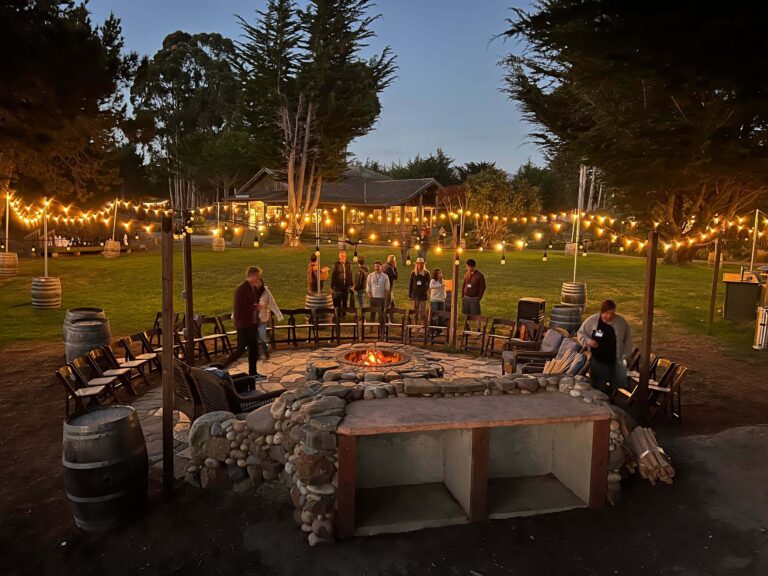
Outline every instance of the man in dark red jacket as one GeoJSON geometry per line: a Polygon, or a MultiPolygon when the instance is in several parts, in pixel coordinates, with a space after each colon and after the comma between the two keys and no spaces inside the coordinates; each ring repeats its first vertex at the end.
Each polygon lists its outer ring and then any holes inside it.
{"type": "Polygon", "coordinates": [[[234,297],[233,318],[237,332],[238,351],[230,358],[229,363],[233,362],[243,354],[246,348],[248,349],[249,367],[249,374],[255,378],[265,378],[257,372],[258,346],[259,300],[264,291],[264,287],[261,277],[261,269],[256,266],[250,266],[246,272],[246,280],[235,289],[234,297]]]}

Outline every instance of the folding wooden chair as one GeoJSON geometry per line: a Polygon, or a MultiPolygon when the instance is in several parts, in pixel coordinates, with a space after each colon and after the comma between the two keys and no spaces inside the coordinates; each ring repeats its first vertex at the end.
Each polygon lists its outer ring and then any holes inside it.
{"type": "MultiPolygon", "coordinates": [[[[650,393],[650,386],[669,389],[674,375],[676,364],[670,360],[662,357],[657,357],[654,361],[650,373],[650,377],[656,384],[649,382],[649,403],[652,396],[650,393]]],[[[632,404],[635,400],[639,389],[639,379],[631,378],[628,383],[631,389],[619,388],[610,393],[612,397],[619,397],[623,396],[624,403],[628,405],[632,404]],[[621,394],[621,396],[616,395],[621,394]]]]}
{"type": "MultiPolygon", "coordinates": [[[[100,378],[115,378],[111,383],[114,389],[122,388],[126,388],[131,395],[137,395],[130,380],[130,370],[126,369],[113,369],[103,372],[89,355],[84,355],[73,359],[70,364],[76,375],[82,376],[84,382],[94,382],[100,378]]],[[[99,385],[104,382],[98,382],[99,385]]]]}
{"type": "Polygon", "coordinates": [[[126,374],[129,382],[140,377],[149,388],[149,383],[143,371],[144,366],[148,363],[148,360],[134,361],[125,361],[120,364],[109,346],[101,346],[103,347],[91,350],[88,355],[96,366],[102,375],[116,375],[120,373],[126,374]]]}
{"type": "Polygon", "coordinates": [[[492,318],[490,328],[487,335],[485,354],[492,356],[496,354],[500,354],[505,350],[509,350],[509,342],[516,334],[518,325],[517,321],[500,318],[492,318]]]}
{"type": "Polygon", "coordinates": [[[382,326],[383,333],[382,336],[384,341],[389,342],[404,342],[405,336],[405,324],[408,311],[402,308],[391,307],[385,311],[385,320],[382,326]]]}
{"type": "MultiPolygon", "coordinates": [[[[153,330],[162,331],[162,312],[160,311],[156,313],[156,314],[152,329],[153,330]]],[[[184,323],[180,321],[180,313],[175,312],[173,316],[173,324],[175,328],[179,326],[184,323]]],[[[151,343],[160,347],[159,332],[153,332],[151,336],[155,339],[151,343]]]]}
{"type": "Polygon", "coordinates": [[[196,335],[195,342],[205,347],[209,359],[210,357],[210,350],[208,350],[208,345],[213,343],[213,354],[216,355],[220,353],[219,349],[221,346],[221,353],[230,355],[232,352],[232,347],[226,332],[220,325],[219,321],[215,316],[195,315],[194,319],[194,323],[197,334],[196,335]],[[214,331],[210,334],[205,334],[205,326],[212,326],[214,331]]]}
{"type": "Polygon", "coordinates": [[[364,307],[360,309],[360,337],[361,341],[372,340],[377,341],[382,339],[384,314],[383,307],[364,307]]]}
{"type": "Polygon", "coordinates": [[[426,339],[426,335],[428,320],[428,314],[426,313],[421,314],[416,310],[408,310],[405,317],[404,332],[404,343],[409,344],[415,342],[424,343],[426,339]]]}
{"type": "Polygon", "coordinates": [[[337,309],[337,338],[339,342],[346,341],[357,342],[359,339],[359,330],[360,320],[355,307],[343,309],[337,309]]]}
{"type": "Polygon", "coordinates": [[[110,384],[106,382],[99,384],[87,385],[83,386],[82,381],[75,374],[71,366],[68,365],[60,368],[54,373],[56,378],[64,387],[66,391],[65,417],[68,417],[70,413],[70,400],[74,401],[75,411],[80,411],[91,405],[102,405],[112,403],[116,398],[114,391],[110,384]]]}
{"type": "Polygon", "coordinates": [[[147,361],[150,367],[150,371],[154,369],[159,371],[161,368],[161,359],[158,353],[148,350],[144,344],[143,333],[138,333],[122,338],[118,343],[123,347],[124,353],[124,358],[128,361],[147,361]]]}
{"type": "Polygon", "coordinates": [[[305,309],[294,309],[293,314],[295,331],[294,332],[294,347],[298,346],[298,342],[309,343],[313,342],[315,338],[315,327],[312,310],[304,308],[305,309]]]}
{"type": "Polygon", "coordinates": [[[662,378],[658,385],[649,384],[649,405],[648,420],[652,419],[660,411],[662,411],[678,423],[681,423],[681,407],[682,383],[688,370],[687,367],[678,364],[674,367],[671,377],[667,379],[662,378]],[[668,387],[663,385],[669,383],[668,387]]]}
{"type": "Polygon", "coordinates": [[[425,344],[447,346],[449,343],[448,337],[449,333],[449,327],[451,314],[447,311],[438,311],[430,313],[425,334],[425,344]]]}
{"type": "Polygon", "coordinates": [[[488,317],[480,315],[470,315],[466,317],[464,327],[460,334],[460,351],[472,350],[476,351],[481,355],[485,349],[486,335],[487,331],[488,317]]]}
{"type": "Polygon", "coordinates": [[[332,308],[316,308],[312,310],[312,318],[314,326],[315,344],[317,347],[321,341],[331,343],[338,342],[338,330],[336,309],[332,308]]]}

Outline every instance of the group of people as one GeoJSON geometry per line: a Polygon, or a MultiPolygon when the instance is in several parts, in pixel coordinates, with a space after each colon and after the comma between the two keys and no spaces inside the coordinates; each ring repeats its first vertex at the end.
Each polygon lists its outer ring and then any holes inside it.
{"type": "MultiPolygon", "coordinates": [[[[342,250],[329,275],[334,307],[344,309],[357,306],[364,308],[367,297],[369,306],[373,308],[390,308],[395,306],[395,300],[393,295],[395,282],[399,279],[396,255],[390,254],[384,263],[378,260],[373,263],[373,271],[370,270],[364,257],[357,257],[357,270],[353,271],[346,252],[342,250]]],[[[408,297],[419,316],[426,317],[428,302],[430,313],[439,312],[446,310],[446,286],[441,269],[437,268],[430,272],[423,257],[418,257],[409,278],[408,287],[408,297]]],[[[462,313],[477,315],[481,313],[480,304],[486,289],[485,277],[478,269],[474,259],[468,259],[462,285],[462,313]]],[[[308,290],[312,292],[317,291],[317,263],[314,255],[309,265],[308,278],[308,290]]]]}
{"type": "MultiPolygon", "coordinates": [[[[616,314],[616,303],[612,300],[604,300],[600,306],[600,311],[586,319],[578,331],[577,340],[591,351],[590,378],[593,387],[607,392],[609,382],[615,388],[625,386],[627,380],[626,359],[632,351],[632,343],[629,325],[623,317],[616,314]]],[[[246,280],[235,289],[233,317],[237,332],[238,351],[230,359],[230,364],[248,350],[249,373],[254,379],[263,378],[257,371],[257,364],[260,354],[269,359],[266,331],[272,314],[280,321],[283,317],[273,295],[264,283],[261,269],[257,266],[249,266],[246,271],[246,280]]],[[[385,263],[378,260],[373,263],[373,271],[369,270],[363,257],[358,257],[357,270],[353,272],[345,251],[341,251],[330,275],[334,307],[346,309],[350,300],[363,308],[367,296],[370,308],[387,308],[395,306],[393,294],[394,283],[399,279],[396,255],[389,255],[385,263]]],[[[408,287],[408,297],[419,315],[425,318],[427,301],[431,314],[446,310],[446,287],[441,269],[437,268],[430,273],[423,258],[419,257],[410,276],[408,287]]],[[[477,315],[481,314],[480,304],[486,289],[485,279],[474,259],[468,259],[462,283],[462,314],[477,315]]],[[[313,256],[308,272],[309,291],[316,291],[318,277],[317,259],[313,256]]]]}

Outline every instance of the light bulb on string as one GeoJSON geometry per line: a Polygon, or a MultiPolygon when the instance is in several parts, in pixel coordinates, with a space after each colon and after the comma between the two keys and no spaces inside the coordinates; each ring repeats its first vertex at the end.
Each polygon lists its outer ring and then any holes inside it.
{"type": "Polygon", "coordinates": [[[546,250],[545,248],[544,253],[542,259],[542,261],[547,262],[548,258],[547,248],[546,250]]]}
{"type": "Polygon", "coordinates": [[[353,258],[353,262],[356,263],[357,263],[359,259],[358,255],[357,246],[355,246],[353,258]]]}
{"type": "Polygon", "coordinates": [[[500,263],[503,265],[507,264],[506,263],[506,259],[505,252],[502,252],[502,255],[500,263]]]}
{"type": "Polygon", "coordinates": [[[412,261],[411,260],[410,252],[407,252],[405,262],[406,266],[411,266],[412,261]]]}

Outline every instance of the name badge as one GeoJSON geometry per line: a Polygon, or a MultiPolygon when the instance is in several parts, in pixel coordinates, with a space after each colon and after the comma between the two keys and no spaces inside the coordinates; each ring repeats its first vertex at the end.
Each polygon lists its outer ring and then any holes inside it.
{"type": "Polygon", "coordinates": [[[471,288],[472,286],[471,282],[470,284],[469,282],[467,285],[467,288],[471,288]]]}
{"type": "Polygon", "coordinates": [[[602,330],[597,330],[595,333],[595,337],[598,338],[602,338],[603,336],[604,335],[602,330]]]}
{"type": "Polygon", "coordinates": [[[417,281],[417,285],[420,286],[422,285],[422,281],[417,281]]]}

